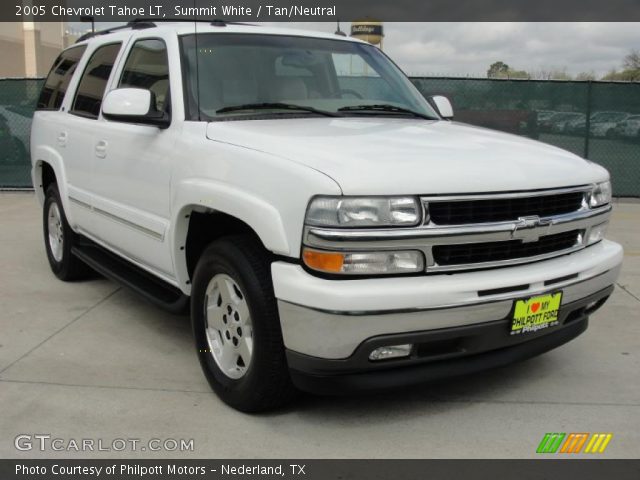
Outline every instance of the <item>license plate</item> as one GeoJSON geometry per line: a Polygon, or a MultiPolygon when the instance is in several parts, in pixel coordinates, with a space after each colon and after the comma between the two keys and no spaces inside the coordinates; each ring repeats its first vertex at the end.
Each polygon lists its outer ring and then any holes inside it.
{"type": "Polygon", "coordinates": [[[510,335],[517,335],[531,333],[555,326],[559,324],[558,315],[562,296],[562,292],[559,292],[516,301],[510,331],[510,335]]]}

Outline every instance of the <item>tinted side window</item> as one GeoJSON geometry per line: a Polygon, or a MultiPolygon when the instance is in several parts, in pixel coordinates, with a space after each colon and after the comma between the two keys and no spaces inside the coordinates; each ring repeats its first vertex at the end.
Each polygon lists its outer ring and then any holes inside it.
{"type": "Polygon", "coordinates": [[[68,49],[60,54],[54,63],[52,68],[48,75],[40,95],[37,105],[38,109],[56,110],[60,108],[69,84],[73,75],[82,56],[86,49],[86,44],[68,49]]]}
{"type": "Polygon", "coordinates": [[[71,112],[92,118],[98,118],[103,97],[109,77],[121,45],[121,43],[105,45],[99,48],[93,53],[84,71],[77,90],[71,112]]]}
{"type": "Polygon", "coordinates": [[[154,39],[138,40],[132,48],[125,64],[119,86],[123,88],[140,88],[150,90],[155,94],[157,111],[164,111],[168,104],[170,98],[169,93],[169,73],[168,58],[165,44],[162,40],[154,39]]]}

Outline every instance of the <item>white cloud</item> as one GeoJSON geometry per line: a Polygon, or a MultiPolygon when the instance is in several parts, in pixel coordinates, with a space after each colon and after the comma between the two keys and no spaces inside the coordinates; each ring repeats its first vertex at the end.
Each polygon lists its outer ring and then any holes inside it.
{"type": "MultiPolygon", "coordinates": [[[[384,49],[408,74],[426,74],[484,76],[490,64],[499,60],[518,70],[534,71],[565,68],[569,74],[592,71],[599,75],[604,74],[612,68],[619,68],[625,55],[633,48],[640,48],[640,23],[522,23],[505,22],[493,23],[457,23],[435,22],[431,23],[385,23],[384,49]]],[[[294,23],[277,25],[324,31],[335,31],[336,25],[332,23],[294,23]]],[[[344,22],[341,29],[348,31],[351,24],[344,22]]]]}

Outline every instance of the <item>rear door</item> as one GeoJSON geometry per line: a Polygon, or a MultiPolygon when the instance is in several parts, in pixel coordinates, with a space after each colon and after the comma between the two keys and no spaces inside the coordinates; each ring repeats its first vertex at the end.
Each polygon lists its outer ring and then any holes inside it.
{"type": "Polygon", "coordinates": [[[62,121],[60,136],[64,138],[65,150],[65,165],[68,173],[67,184],[70,207],[77,221],[77,228],[83,233],[95,233],[95,215],[92,209],[95,184],[95,142],[96,130],[100,128],[98,120],[103,96],[114,65],[122,46],[122,42],[118,41],[100,45],[87,52],[88,60],[81,65],[82,71],[72,100],[68,105],[68,112],[62,121]]]}
{"type": "MultiPolygon", "coordinates": [[[[33,121],[31,139],[34,160],[48,160],[57,159],[59,169],[58,174],[63,178],[59,178],[60,190],[66,210],[68,220],[74,227],[78,220],[78,215],[85,215],[84,220],[88,221],[89,211],[76,212],[73,206],[68,204],[67,197],[66,184],[79,184],[82,174],[78,169],[78,161],[70,153],[68,146],[69,140],[73,135],[67,122],[68,116],[64,111],[64,105],[68,104],[67,93],[72,86],[72,80],[86,50],[86,45],[79,45],[63,51],[57,58],[48,75],[39,97],[33,121]]],[[[40,179],[34,177],[34,184],[40,179]]]]}

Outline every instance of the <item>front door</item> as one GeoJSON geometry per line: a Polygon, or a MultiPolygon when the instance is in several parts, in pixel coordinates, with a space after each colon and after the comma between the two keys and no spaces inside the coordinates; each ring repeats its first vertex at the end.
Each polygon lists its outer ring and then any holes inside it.
{"type": "MultiPolygon", "coordinates": [[[[169,281],[173,280],[173,267],[168,231],[170,215],[170,191],[171,159],[169,153],[175,144],[177,132],[176,122],[166,129],[145,125],[108,121],[101,118],[94,139],[94,181],[92,187],[93,194],[94,226],[96,236],[133,261],[159,275],[169,281]]],[[[166,41],[156,38],[134,40],[124,58],[124,65],[116,72],[117,80],[112,82],[115,88],[140,88],[149,90],[154,94],[157,110],[171,112],[171,94],[166,41]]]]}

